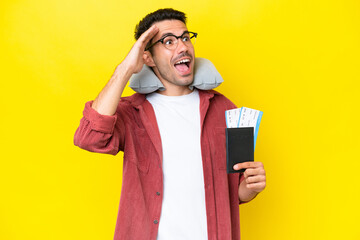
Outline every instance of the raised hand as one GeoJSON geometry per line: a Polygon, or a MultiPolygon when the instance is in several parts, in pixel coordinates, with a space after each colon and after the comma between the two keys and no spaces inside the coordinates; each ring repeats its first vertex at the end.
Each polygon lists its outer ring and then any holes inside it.
{"type": "Polygon", "coordinates": [[[117,106],[122,94],[124,89],[132,74],[140,72],[143,66],[144,62],[144,56],[145,48],[147,44],[156,34],[160,30],[154,25],[143,33],[133,46],[126,57],[117,67],[111,78],[103,89],[99,94],[92,104],[92,108],[96,110],[99,113],[105,115],[112,115],[115,113],[117,106]]]}
{"type": "Polygon", "coordinates": [[[122,63],[128,69],[133,73],[137,73],[140,72],[143,66],[144,62],[143,55],[147,44],[156,34],[159,30],[157,26],[153,24],[153,26],[143,33],[133,46],[126,57],[122,63]]]}

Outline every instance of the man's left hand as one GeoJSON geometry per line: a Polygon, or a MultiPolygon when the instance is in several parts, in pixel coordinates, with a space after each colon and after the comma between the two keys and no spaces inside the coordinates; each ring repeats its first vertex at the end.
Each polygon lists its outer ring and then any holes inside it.
{"type": "Polygon", "coordinates": [[[266,185],[266,181],[265,170],[263,165],[262,162],[242,162],[244,163],[239,163],[234,165],[234,170],[246,169],[244,173],[243,172],[244,178],[244,180],[240,183],[238,192],[240,201],[245,202],[249,201],[254,198],[257,194],[264,190],[266,185]]]}

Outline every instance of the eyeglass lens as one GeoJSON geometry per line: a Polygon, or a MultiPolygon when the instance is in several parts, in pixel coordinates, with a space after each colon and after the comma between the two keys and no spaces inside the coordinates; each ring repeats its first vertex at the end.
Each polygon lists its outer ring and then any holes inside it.
{"type": "Polygon", "coordinates": [[[179,40],[183,42],[185,45],[189,46],[195,44],[195,42],[196,38],[194,34],[190,33],[185,33],[178,39],[174,36],[166,36],[168,37],[164,38],[163,43],[164,46],[169,49],[173,49],[176,48],[177,45],[179,40]]]}

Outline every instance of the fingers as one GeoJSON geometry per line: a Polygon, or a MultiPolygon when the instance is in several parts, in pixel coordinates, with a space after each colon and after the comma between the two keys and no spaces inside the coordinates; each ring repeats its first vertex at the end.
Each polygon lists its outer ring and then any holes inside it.
{"type": "Polygon", "coordinates": [[[246,169],[251,168],[256,168],[258,167],[263,168],[263,164],[260,162],[242,162],[244,163],[240,163],[236,164],[233,166],[234,170],[246,169]]]}
{"type": "Polygon", "coordinates": [[[257,176],[252,176],[245,178],[246,183],[249,184],[261,182],[265,182],[266,180],[266,179],[265,175],[255,175],[257,176]]]}
{"type": "Polygon", "coordinates": [[[146,44],[156,35],[159,30],[157,26],[155,25],[152,26],[146,31],[141,35],[137,42],[139,42],[143,47],[145,49],[146,44]]]}
{"type": "Polygon", "coordinates": [[[264,167],[262,163],[260,162],[243,162],[245,163],[241,163],[234,165],[234,169],[236,170],[241,169],[246,169],[243,174],[244,178],[244,182],[246,183],[246,188],[252,191],[253,192],[259,193],[259,192],[263,191],[266,185],[266,175],[264,167]]]}
{"type": "Polygon", "coordinates": [[[244,177],[246,178],[252,176],[261,175],[265,176],[265,170],[262,168],[249,168],[245,170],[244,173],[244,177]]]}
{"type": "Polygon", "coordinates": [[[130,73],[136,73],[140,72],[143,66],[144,62],[143,55],[144,55],[145,47],[152,37],[154,37],[159,30],[157,26],[153,24],[153,26],[143,33],[135,43],[122,63],[125,67],[127,70],[128,68],[130,73]]]}
{"type": "Polygon", "coordinates": [[[243,174],[245,179],[244,180],[246,183],[246,188],[258,193],[262,191],[263,191],[266,186],[266,174],[262,163],[260,162],[254,163],[249,165],[252,166],[256,166],[252,168],[247,168],[243,174]]]}
{"type": "Polygon", "coordinates": [[[266,182],[262,181],[262,182],[251,183],[246,185],[247,188],[252,190],[256,192],[260,192],[264,190],[266,186],[266,182]]]}

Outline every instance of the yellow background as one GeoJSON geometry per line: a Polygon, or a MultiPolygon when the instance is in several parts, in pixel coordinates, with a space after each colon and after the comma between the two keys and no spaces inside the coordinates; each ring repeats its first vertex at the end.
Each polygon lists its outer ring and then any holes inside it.
{"type": "MultiPolygon", "coordinates": [[[[248,0],[134,1],[55,0],[51,1],[9,0],[0,2],[1,87],[0,100],[1,111],[0,218],[0,240],[29,239],[113,239],[121,188],[122,168],[122,153],[115,157],[87,152],[73,146],[73,135],[79,123],[85,102],[95,98],[110,77],[115,67],[126,55],[133,43],[133,31],[137,22],[149,12],[164,7],[171,7],[187,12],[188,28],[199,33],[196,45],[196,56],[211,59],[226,81],[217,89],[238,105],[262,110],[264,114],[258,137],[255,156],[257,161],[262,161],[267,171],[267,189],[251,203],[240,206],[241,236],[244,240],[272,239],[360,239],[359,220],[360,213],[359,174],[360,169],[359,146],[359,108],[360,2],[356,0],[248,0]]],[[[133,94],[130,89],[126,89],[125,95],[133,94]]]]}

